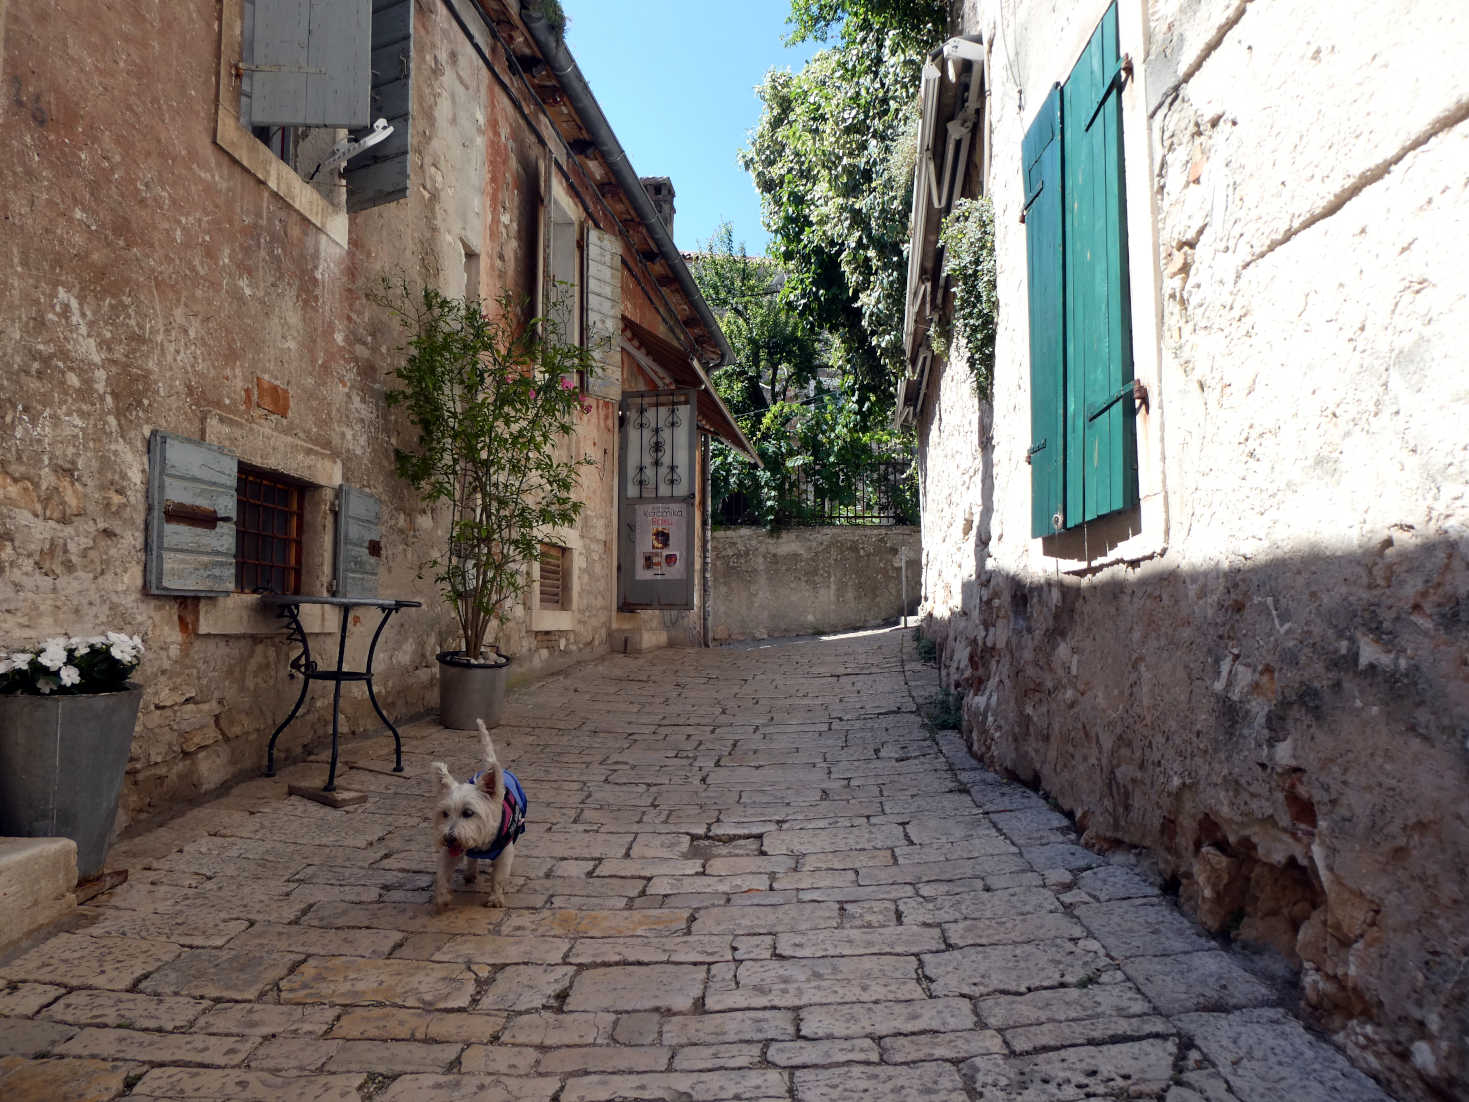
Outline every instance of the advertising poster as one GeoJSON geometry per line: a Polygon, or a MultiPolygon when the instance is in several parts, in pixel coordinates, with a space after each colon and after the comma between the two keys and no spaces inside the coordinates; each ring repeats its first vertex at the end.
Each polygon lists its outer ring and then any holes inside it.
{"type": "Polygon", "coordinates": [[[687,578],[689,537],[689,505],[680,504],[642,504],[637,506],[636,541],[634,552],[634,575],[637,580],[665,579],[676,580],[687,578]]]}

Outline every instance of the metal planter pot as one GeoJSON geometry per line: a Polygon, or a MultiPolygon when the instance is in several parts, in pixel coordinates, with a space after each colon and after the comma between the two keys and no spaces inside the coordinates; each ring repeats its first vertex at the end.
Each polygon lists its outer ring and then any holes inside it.
{"type": "Polygon", "coordinates": [[[502,720],[510,659],[503,656],[500,664],[467,661],[461,652],[446,652],[439,653],[440,723],[445,727],[456,730],[476,730],[476,719],[482,719],[487,727],[496,727],[502,720]]]}
{"type": "Polygon", "coordinates": [[[0,835],[31,837],[70,837],[77,843],[78,879],[85,880],[100,873],[106,858],[143,689],[131,686],[123,691],[101,694],[40,696],[20,694],[0,695],[0,835]]]}

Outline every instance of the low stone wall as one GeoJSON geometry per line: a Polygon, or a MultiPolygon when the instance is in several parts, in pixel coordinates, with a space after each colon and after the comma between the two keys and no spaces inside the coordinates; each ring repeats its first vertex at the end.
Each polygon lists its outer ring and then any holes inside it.
{"type": "Polygon", "coordinates": [[[854,629],[882,624],[916,609],[922,552],[919,528],[910,526],[801,528],[773,534],[759,528],[720,528],[713,534],[713,638],[718,641],[787,636],[854,629]],[[903,593],[904,559],[908,592],[903,593]]]}

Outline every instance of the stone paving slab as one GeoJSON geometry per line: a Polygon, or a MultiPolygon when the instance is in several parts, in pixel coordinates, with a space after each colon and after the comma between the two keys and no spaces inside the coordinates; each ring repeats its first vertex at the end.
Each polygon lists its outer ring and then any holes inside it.
{"type": "Polygon", "coordinates": [[[73,927],[0,958],[0,1097],[6,1102],[121,1099],[263,1102],[614,1102],[904,1102],[1160,1098],[1168,1102],[1380,1102],[1386,1095],[1275,1005],[1273,990],[1185,918],[1137,868],[1081,848],[1071,823],[1037,794],[983,771],[957,735],[926,730],[914,703],[938,691],[937,671],[916,661],[909,632],[882,631],[748,648],[605,657],[515,691],[495,743],[526,785],[533,809],[504,907],[484,907],[489,881],[456,886],[450,909],[433,911],[432,760],[463,776],[478,766],[476,739],[423,722],[404,727],[406,774],[393,775],[391,739],[349,742],[341,779],[368,799],[343,811],[285,795],[287,781],[318,779],[321,763],[288,766],[113,848],[130,881],[80,910],[73,927]]]}

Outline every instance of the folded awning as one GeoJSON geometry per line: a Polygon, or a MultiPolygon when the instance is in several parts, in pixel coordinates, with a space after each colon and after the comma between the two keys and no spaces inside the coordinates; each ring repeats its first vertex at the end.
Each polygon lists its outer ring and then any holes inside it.
{"type": "Polygon", "coordinates": [[[704,369],[687,353],[656,333],[628,317],[622,316],[623,347],[655,377],[661,376],[674,386],[684,388],[698,388],[697,408],[700,427],[722,439],[738,452],[760,465],[758,456],[714,388],[704,369]]]}

